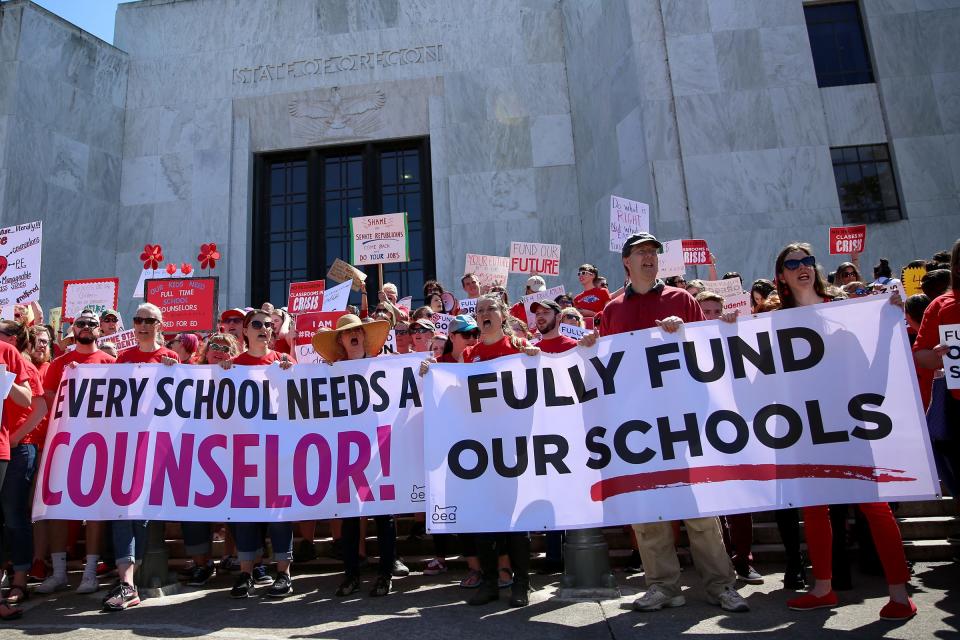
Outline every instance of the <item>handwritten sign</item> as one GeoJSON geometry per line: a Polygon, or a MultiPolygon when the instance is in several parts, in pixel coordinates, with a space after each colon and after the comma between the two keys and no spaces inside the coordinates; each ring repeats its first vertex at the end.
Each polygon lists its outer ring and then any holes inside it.
{"type": "Polygon", "coordinates": [[[40,286],[42,223],[40,221],[0,229],[0,307],[4,318],[13,318],[13,305],[24,304],[39,300],[40,286]]]}
{"type": "Polygon", "coordinates": [[[706,289],[719,295],[724,298],[723,307],[724,311],[735,310],[741,315],[745,315],[750,313],[752,308],[750,294],[743,291],[742,282],[740,278],[730,278],[726,279],[711,281],[702,281],[706,289]]]}
{"type": "Polygon", "coordinates": [[[119,278],[100,278],[96,279],[72,280],[64,281],[62,295],[62,320],[72,323],[77,315],[85,309],[92,309],[98,316],[107,309],[114,309],[118,306],[119,288],[119,278]]]}
{"type": "Polygon", "coordinates": [[[690,239],[681,241],[685,265],[707,265],[711,264],[711,257],[708,246],[706,241],[701,239],[690,239]]]}
{"type": "Polygon", "coordinates": [[[510,272],[554,276],[560,276],[560,245],[512,241],[510,249],[510,272]]]}
{"type": "Polygon", "coordinates": [[[351,281],[346,281],[325,291],[322,302],[322,306],[321,310],[326,312],[343,311],[346,309],[348,303],[351,290],[351,281]]]}
{"type": "Polygon", "coordinates": [[[101,337],[97,339],[98,347],[109,342],[114,344],[118,353],[138,346],[138,342],[133,329],[130,329],[119,333],[101,337]]]}
{"type": "Polygon", "coordinates": [[[531,306],[536,302],[544,300],[555,300],[555,298],[565,293],[564,285],[561,285],[544,290],[544,291],[522,296],[522,300],[526,314],[528,327],[535,327],[535,315],[531,310],[531,306]]]}
{"type": "Polygon", "coordinates": [[[331,266],[327,274],[327,278],[339,283],[350,280],[352,283],[352,290],[356,291],[360,291],[361,286],[368,277],[365,273],[337,257],[331,266]]]}
{"type": "Polygon", "coordinates": [[[829,231],[830,235],[830,255],[853,254],[858,254],[863,252],[865,247],[866,233],[866,225],[857,225],[846,227],[831,227],[829,231]]]}
{"type": "Polygon", "coordinates": [[[147,279],[145,283],[145,301],[154,304],[159,307],[163,315],[165,333],[208,331],[217,330],[217,302],[218,276],[174,279],[147,279]]]}
{"type": "Polygon", "coordinates": [[[483,255],[466,253],[464,273],[473,273],[484,287],[505,286],[507,281],[511,262],[509,257],[483,255]]]}
{"type": "Polygon", "coordinates": [[[59,334],[61,329],[62,319],[62,307],[55,307],[50,309],[49,314],[49,323],[56,333],[59,334]]]}
{"type": "Polygon", "coordinates": [[[316,312],[321,311],[325,287],[325,281],[324,280],[313,281],[294,283],[290,284],[288,303],[288,312],[295,315],[302,313],[316,312]]]}
{"type": "Polygon", "coordinates": [[[450,325],[455,317],[444,313],[434,313],[431,317],[431,321],[436,325],[437,331],[444,334],[448,334],[450,325]]]}
{"type": "Polygon", "coordinates": [[[901,280],[906,296],[910,296],[922,293],[921,282],[922,278],[927,272],[924,267],[910,267],[902,270],[901,275],[901,280]]]}
{"type": "Polygon", "coordinates": [[[663,243],[663,248],[659,258],[658,277],[663,278],[685,275],[685,269],[684,258],[681,240],[671,240],[663,243]]]}
{"type": "Polygon", "coordinates": [[[582,337],[593,332],[591,330],[574,325],[563,323],[559,325],[559,333],[562,335],[579,341],[582,337]]]}
{"type": "Polygon", "coordinates": [[[615,196],[611,196],[610,205],[610,251],[620,254],[624,244],[630,235],[649,231],[649,206],[644,203],[615,196]]]}
{"type": "Polygon", "coordinates": [[[405,262],[409,261],[409,249],[406,212],[371,216],[362,216],[350,218],[351,246],[351,263],[355,265],[366,265],[405,262]]]}
{"type": "Polygon", "coordinates": [[[476,310],[477,298],[466,298],[458,301],[458,305],[462,314],[470,315],[474,315],[476,310]]]}
{"type": "Polygon", "coordinates": [[[303,313],[296,316],[294,345],[296,352],[297,363],[316,363],[322,361],[312,346],[312,339],[315,333],[322,329],[335,329],[337,321],[345,312],[313,312],[303,313]]]}

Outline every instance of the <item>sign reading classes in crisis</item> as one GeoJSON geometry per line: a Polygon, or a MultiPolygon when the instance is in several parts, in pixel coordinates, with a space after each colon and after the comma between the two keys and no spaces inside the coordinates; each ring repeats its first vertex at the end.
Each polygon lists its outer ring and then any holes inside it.
{"type": "Polygon", "coordinates": [[[562,354],[516,355],[476,364],[431,365],[425,390],[425,461],[428,477],[427,524],[432,532],[523,531],[582,528],[784,508],[790,506],[929,498],[939,491],[901,310],[879,297],[774,312],[731,324],[713,321],[688,325],[673,335],[654,329],[602,338],[592,349],[579,347],[562,354]]]}

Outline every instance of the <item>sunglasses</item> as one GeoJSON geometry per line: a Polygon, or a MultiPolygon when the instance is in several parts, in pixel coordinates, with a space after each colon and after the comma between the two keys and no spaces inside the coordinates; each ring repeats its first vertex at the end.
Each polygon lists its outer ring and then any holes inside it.
{"type": "Polygon", "coordinates": [[[783,265],[785,269],[792,271],[798,270],[801,266],[815,267],[816,263],[816,257],[811,255],[798,260],[796,259],[789,259],[784,261],[783,265]]]}
{"type": "Polygon", "coordinates": [[[853,277],[857,275],[856,272],[852,271],[846,271],[836,274],[840,277],[853,277]]]}
{"type": "Polygon", "coordinates": [[[409,331],[406,329],[394,329],[395,335],[400,336],[408,335],[409,331]]]}
{"type": "Polygon", "coordinates": [[[420,335],[430,333],[434,333],[430,329],[424,328],[416,328],[414,329],[408,329],[408,333],[412,335],[420,335]]]}
{"type": "Polygon", "coordinates": [[[78,320],[73,324],[78,328],[82,329],[91,328],[89,329],[95,328],[99,326],[99,322],[95,321],[82,320],[78,320]]]}
{"type": "Polygon", "coordinates": [[[560,318],[565,319],[578,321],[581,319],[577,316],[572,314],[562,314],[560,318]]]}
{"type": "Polygon", "coordinates": [[[478,339],[481,332],[477,329],[463,332],[455,332],[456,335],[459,335],[466,339],[478,339]]]}
{"type": "Polygon", "coordinates": [[[208,350],[212,350],[218,352],[225,353],[229,353],[230,347],[227,345],[215,343],[208,343],[208,350]]]}
{"type": "Polygon", "coordinates": [[[101,318],[101,322],[106,323],[116,323],[118,322],[118,318],[113,316],[106,316],[101,318]]]}
{"type": "Polygon", "coordinates": [[[273,328],[272,322],[269,321],[251,320],[249,326],[256,330],[272,330],[273,328]]]}
{"type": "Polygon", "coordinates": [[[145,324],[148,326],[152,326],[157,324],[161,321],[155,318],[134,317],[132,320],[134,325],[138,325],[145,324]]]}
{"type": "Polygon", "coordinates": [[[237,324],[242,323],[242,319],[233,317],[234,318],[229,318],[223,321],[223,324],[237,324]]]}
{"type": "Polygon", "coordinates": [[[585,270],[579,270],[578,272],[578,276],[591,275],[597,275],[593,273],[593,272],[585,270]]]}

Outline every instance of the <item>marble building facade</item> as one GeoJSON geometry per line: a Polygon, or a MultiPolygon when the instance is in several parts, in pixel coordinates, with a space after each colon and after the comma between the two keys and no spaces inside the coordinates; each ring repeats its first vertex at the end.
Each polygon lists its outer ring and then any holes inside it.
{"type": "MultiPolygon", "coordinates": [[[[617,282],[620,261],[608,248],[608,204],[611,193],[650,203],[652,231],[662,238],[706,238],[724,270],[737,269],[747,278],[768,277],[776,250],[790,239],[810,240],[827,265],[827,228],[843,224],[830,148],[884,143],[890,148],[902,220],[870,224],[865,265],[883,255],[898,263],[945,248],[960,235],[960,60],[954,51],[960,24],[960,0],[862,0],[860,4],[875,82],[819,88],[801,0],[146,0],[119,5],[113,47],[25,0],[0,4],[0,225],[45,220],[42,304],[57,306],[62,279],[119,275],[125,312],[130,310],[143,244],[160,242],[171,261],[194,261],[201,242],[216,241],[222,249],[221,305],[253,304],[251,279],[257,157],[274,152],[408,138],[427,140],[435,275],[448,284],[457,282],[466,252],[505,255],[511,239],[561,244],[563,277],[547,282],[576,290],[575,269],[583,261],[595,262],[617,282]],[[346,102],[368,105],[360,114],[329,106],[346,102]],[[326,118],[311,115],[322,102],[326,118]]],[[[522,277],[512,278],[511,295],[518,295],[522,277]]]]}

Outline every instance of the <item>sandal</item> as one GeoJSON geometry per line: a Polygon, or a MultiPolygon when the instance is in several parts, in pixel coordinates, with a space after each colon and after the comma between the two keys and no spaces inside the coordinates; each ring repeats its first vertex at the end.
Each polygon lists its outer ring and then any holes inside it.
{"type": "Polygon", "coordinates": [[[6,599],[7,605],[17,605],[22,603],[29,599],[29,593],[24,585],[12,585],[9,590],[6,599]]]}
{"type": "Polygon", "coordinates": [[[502,589],[507,588],[512,586],[514,582],[513,573],[512,569],[504,567],[499,569],[498,588],[502,589]]]}
{"type": "Polygon", "coordinates": [[[18,608],[10,606],[4,603],[0,603],[0,620],[5,622],[9,621],[13,621],[21,618],[23,614],[22,610],[18,608]],[[7,613],[3,613],[5,609],[7,613]]]}
{"type": "Polygon", "coordinates": [[[477,570],[470,570],[468,574],[460,583],[460,587],[470,589],[479,588],[482,582],[482,573],[477,570]]]}

